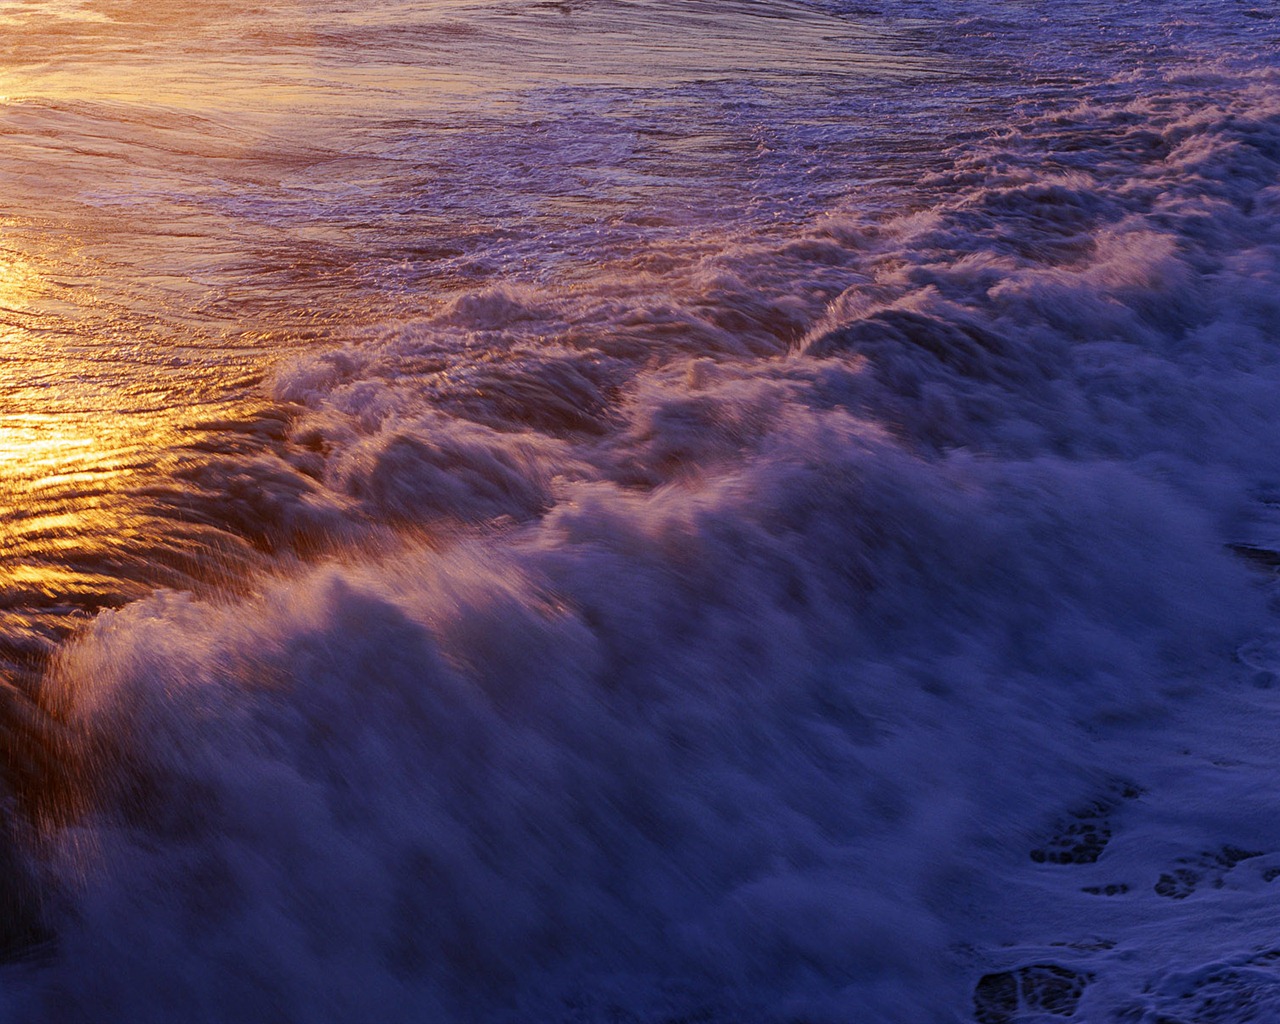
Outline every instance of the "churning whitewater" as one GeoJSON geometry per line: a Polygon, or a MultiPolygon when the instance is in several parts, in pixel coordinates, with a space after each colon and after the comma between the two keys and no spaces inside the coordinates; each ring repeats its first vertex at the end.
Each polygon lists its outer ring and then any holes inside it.
{"type": "MultiPolygon", "coordinates": [[[[80,140],[77,203],[177,220],[173,231],[111,220],[79,250],[37,251],[33,210],[4,222],[8,249],[65,278],[79,259],[166,269],[136,286],[151,333],[92,362],[137,384],[137,413],[187,373],[211,410],[112,488],[125,510],[104,526],[41,522],[22,558],[94,576],[93,601],[39,601],[11,574],[6,652],[40,637],[11,688],[4,1011],[12,1021],[325,1021],[1008,1024],[1054,1021],[1227,1024],[1280,1019],[1280,416],[1280,19],[1247,3],[844,3],[605,1],[524,4],[428,4],[403,25],[358,4],[289,12],[307,31],[307,60],[274,83],[282,109],[242,130],[234,98],[197,133],[183,117],[208,70],[199,62],[145,118],[126,98],[54,102],[56,71],[35,70],[0,113],[8,135],[80,140]],[[158,567],[69,553],[76,530],[133,534],[158,567]],[[416,121],[408,66],[427,67],[441,109],[416,121]],[[119,156],[169,141],[180,171],[119,156]],[[351,87],[303,109],[302,83],[351,87]],[[95,162],[121,159],[134,176],[91,180],[95,162]]],[[[188,54],[227,38],[292,61],[282,28],[216,5],[170,19],[188,54]]],[[[93,331],[135,332],[128,293],[99,284],[97,313],[58,313],[93,331]]],[[[88,0],[64,15],[97,31],[136,31],[134,6],[88,0]]],[[[59,509],[98,507],[96,492],[24,485],[59,509]]],[[[9,347],[43,328],[11,314],[9,347]]]]}

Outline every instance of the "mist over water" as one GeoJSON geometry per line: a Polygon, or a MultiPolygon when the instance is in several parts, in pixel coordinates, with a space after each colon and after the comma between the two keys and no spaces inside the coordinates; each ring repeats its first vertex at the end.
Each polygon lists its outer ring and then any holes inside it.
{"type": "Polygon", "coordinates": [[[1280,537],[1280,22],[1265,5],[635,0],[278,5],[87,3],[0,5],[0,632],[7,784],[1,1013],[13,1021],[872,1022],[1240,1022],[1280,1018],[1277,707],[1280,537]]]}

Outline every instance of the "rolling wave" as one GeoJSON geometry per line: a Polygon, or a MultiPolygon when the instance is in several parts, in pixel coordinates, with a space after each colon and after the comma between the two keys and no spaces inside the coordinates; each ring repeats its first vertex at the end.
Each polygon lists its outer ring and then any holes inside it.
{"type": "MultiPolygon", "coordinates": [[[[90,208],[188,209],[224,304],[264,265],[328,298],[259,378],[271,337],[204,335],[208,382],[179,442],[165,432],[122,491],[103,484],[91,459],[59,493],[75,509],[122,493],[117,555],[52,556],[50,540],[76,538],[47,482],[31,477],[14,543],[102,577],[93,617],[70,639],[29,617],[4,633],[37,667],[3,702],[9,743],[3,1005],[12,1020],[834,1021],[1259,1020],[1279,1006],[1269,888],[1280,876],[1273,728],[1280,661],[1280,430],[1273,415],[1280,365],[1280,81],[1267,12],[1207,5],[1176,15],[1120,4],[1111,35],[1085,30],[1099,5],[1079,5],[1052,29],[1064,47],[1038,57],[1025,5],[993,3],[960,19],[948,4],[919,5],[909,38],[964,51],[971,81],[904,60],[864,87],[825,78],[835,57],[773,77],[717,50],[717,82],[690,81],[687,41],[666,48],[662,90],[639,87],[622,68],[583,67],[588,93],[528,85],[555,64],[536,53],[515,76],[539,122],[425,120],[381,136],[321,136],[223,189],[166,179],[164,193],[99,185],[81,197],[90,208]],[[245,270],[227,223],[273,259],[245,270]],[[1212,53],[1225,37],[1247,40],[1262,59],[1212,53]],[[830,90],[799,101],[800,69],[830,90]]],[[[835,24],[892,22],[896,7],[690,4],[680,17],[720,27],[748,56],[766,52],[763,15],[816,44],[835,24]]],[[[474,30],[433,36],[446,52],[512,33],[550,47],[545,20],[583,18],[603,31],[619,5],[571,3],[520,8],[477,4],[474,30]]],[[[165,347],[129,362],[143,385],[187,372],[165,347]]],[[[272,311],[302,300],[274,277],[256,295],[270,330],[289,334],[272,311]]],[[[662,24],[670,5],[638,4],[619,52],[662,24]]]]}

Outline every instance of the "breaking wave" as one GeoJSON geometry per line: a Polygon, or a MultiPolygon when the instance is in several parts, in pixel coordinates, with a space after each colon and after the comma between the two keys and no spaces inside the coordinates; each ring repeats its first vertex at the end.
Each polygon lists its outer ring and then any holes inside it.
{"type": "Polygon", "coordinates": [[[1277,769],[1239,746],[1234,766],[1218,757],[1234,725],[1270,710],[1276,564],[1280,542],[1280,73],[1207,64],[1124,76],[1025,105],[1018,120],[923,161],[920,178],[886,214],[837,209],[800,229],[731,240],[692,264],[607,269],[571,290],[519,282],[458,293],[430,313],[279,366],[270,387],[290,412],[287,443],[245,462],[269,512],[317,551],[219,601],[166,591],[102,615],[57,657],[42,698],[55,712],[67,786],[45,796],[30,843],[56,943],[44,957],[6,968],[12,1013],[71,1021],[209,1019],[563,1021],[1022,1021],[1035,1014],[1141,1021],[1204,1006],[1278,1006],[1264,933],[1266,865],[1280,862],[1280,828],[1246,799],[1233,815],[1220,794],[1273,785],[1277,769]],[[1230,926],[1182,911],[1219,898],[1230,926]],[[1218,767],[1187,771],[1192,751],[1218,767]]]}

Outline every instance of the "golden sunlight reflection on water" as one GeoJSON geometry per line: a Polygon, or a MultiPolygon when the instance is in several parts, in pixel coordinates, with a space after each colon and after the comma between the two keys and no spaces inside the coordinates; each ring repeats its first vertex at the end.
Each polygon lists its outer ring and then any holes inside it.
{"type": "MultiPolygon", "coordinates": [[[[276,428],[288,415],[261,395],[269,364],[303,346],[340,344],[385,324],[421,318],[456,292],[526,275],[563,288],[611,261],[647,266],[655,236],[666,246],[657,265],[692,263],[700,250],[692,225],[701,216],[712,234],[753,203],[768,210],[782,200],[768,181],[744,179],[742,161],[767,161],[769,127],[753,112],[761,89],[806,89],[824,76],[930,72],[925,59],[882,44],[871,21],[861,27],[796,3],[630,0],[623,3],[527,3],[522,0],[326,0],[250,5],[234,0],[18,0],[0,3],[0,529],[0,667],[46,649],[75,620],[163,585],[189,589],[213,571],[226,575],[249,563],[255,546],[271,548],[274,509],[246,482],[246,466],[281,458],[276,428]]],[[[834,108],[807,129],[848,131],[848,114],[834,108]]]]}
{"type": "MultiPolygon", "coordinates": [[[[41,254],[50,270],[42,275],[36,263],[8,247],[0,224],[0,670],[21,673],[25,665],[35,666],[67,631],[101,608],[141,596],[160,584],[188,587],[201,549],[200,524],[183,524],[179,486],[166,498],[164,481],[187,448],[204,437],[199,425],[207,417],[230,416],[237,403],[236,366],[167,367],[162,343],[152,360],[130,358],[108,331],[83,330],[98,299],[91,282],[74,281],[74,302],[57,282],[58,269],[69,269],[69,261],[48,249],[41,254]],[[149,484],[161,490],[159,499],[141,500],[138,493],[149,484]]],[[[141,322],[113,324],[116,334],[148,333],[144,317],[141,322]]]]}

